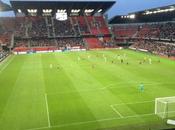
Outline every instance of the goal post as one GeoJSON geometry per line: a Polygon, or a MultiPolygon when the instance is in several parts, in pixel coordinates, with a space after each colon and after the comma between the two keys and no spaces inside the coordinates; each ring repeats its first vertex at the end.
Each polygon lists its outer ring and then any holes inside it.
{"type": "Polygon", "coordinates": [[[175,96],[173,97],[168,97],[156,98],[155,101],[155,114],[164,119],[167,118],[175,118],[175,96]]]}

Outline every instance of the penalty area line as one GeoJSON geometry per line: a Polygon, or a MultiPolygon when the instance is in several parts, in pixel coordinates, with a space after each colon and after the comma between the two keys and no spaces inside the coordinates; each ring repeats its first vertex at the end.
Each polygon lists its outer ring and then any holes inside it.
{"type": "Polygon", "coordinates": [[[51,126],[49,113],[48,102],[47,98],[47,94],[45,92],[45,101],[47,114],[48,127],[49,129],[51,126]]]}

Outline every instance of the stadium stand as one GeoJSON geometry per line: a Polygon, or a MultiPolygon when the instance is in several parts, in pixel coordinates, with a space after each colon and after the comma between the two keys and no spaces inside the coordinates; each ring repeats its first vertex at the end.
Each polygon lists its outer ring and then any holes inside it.
{"type": "Polygon", "coordinates": [[[95,21],[94,17],[90,16],[89,17],[85,17],[88,22],[89,27],[90,25],[91,34],[98,35],[99,33],[99,28],[98,30],[99,24],[99,23],[95,21]]]}
{"type": "Polygon", "coordinates": [[[85,40],[88,44],[89,48],[101,48],[101,44],[99,40],[96,38],[85,38],[85,40]]]}
{"type": "Polygon", "coordinates": [[[94,17],[95,21],[96,21],[99,28],[99,32],[102,34],[110,34],[107,24],[102,16],[96,16],[98,17],[94,17]]]}
{"type": "Polygon", "coordinates": [[[59,21],[55,19],[54,18],[54,23],[55,35],[58,36],[73,36],[77,34],[74,32],[73,27],[70,21],[70,17],[68,20],[64,21],[59,21]]]}
{"type": "Polygon", "coordinates": [[[0,62],[6,58],[9,54],[9,52],[4,51],[0,49],[0,62]]]}
{"type": "Polygon", "coordinates": [[[51,1],[47,2],[29,1],[22,1],[11,0],[10,2],[15,13],[16,17],[6,17],[0,19],[0,41],[4,44],[2,45],[19,52],[23,51],[36,50],[48,50],[48,48],[55,48],[52,50],[63,48],[68,45],[72,47],[77,46],[89,49],[107,47],[112,47],[113,42],[111,32],[109,31],[107,22],[103,15],[115,2],[115,0],[102,1],[98,0],[94,3],[81,1],[80,2],[72,1],[70,5],[68,4],[65,11],[62,8],[67,4],[63,1],[51,1]],[[92,12],[87,12],[90,11],[84,8],[89,6],[93,8],[92,12]],[[63,14],[57,15],[59,12],[66,14],[65,20],[63,14]],[[32,7],[34,9],[28,9],[28,7],[32,7]],[[53,6],[47,6],[51,4],[53,6]],[[49,9],[45,9],[46,6],[49,9]],[[99,40],[103,38],[105,40],[99,40]],[[57,8],[59,9],[55,10],[57,8]]]}
{"type": "Polygon", "coordinates": [[[142,49],[150,51],[148,52],[153,52],[153,53],[161,55],[165,55],[170,56],[175,54],[174,51],[175,53],[175,45],[173,44],[168,44],[164,42],[149,40],[146,40],[137,42],[131,46],[138,49],[142,49]]]}
{"type": "Polygon", "coordinates": [[[173,22],[167,22],[161,23],[162,22],[158,23],[153,23],[137,24],[133,24],[121,25],[117,25],[113,26],[112,30],[117,37],[139,37],[143,38],[147,37],[152,38],[169,39],[175,39],[175,31],[174,33],[175,27],[175,23],[173,22]]]}
{"type": "Polygon", "coordinates": [[[27,20],[28,24],[29,22],[28,27],[29,27],[28,30],[29,37],[47,37],[48,36],[47,29],[45,21],[43,17],[28,17],[27,20]]]}
{"type": "Polygon", "coordinates": [[[117,44],[121,46],[130,46],[130,48],[134,48],[138,50],[144,50],[161,55],[171,56],[175,56],[175,43],[174,45],[175,39],[175,24],[174,19],[175,15],[174,14],[175,10],[173,5],[169,6],[158,8],[131,13],[125,16],[116,16],[110,20],[110,24],[111,30],[114,36],[114,39],[117,44]]]}
{"type": "MultiPolygon", "coordinates": [[[[106,48],[121,46],[117,43],[132,41],[132,47],[144,49],[149,49],[148,51],[169,55],[174,55],[174,46],[171,47],[171,43],[175,38],[175,22],[172,21],[172,17],[175,15],[169,15],[168,20],[164,19],[157,21],[162,16],[160,12],[160,14],[156,14],[156,19],[154,15],[146,15],[147,11],[143,11],[134,13],[135,16],[131,18],[130,17],[133,13],[128,15],[126,18],[123,16],[113,18],[110,22],[112,25],[110,24],[111,30],[109,30],[108,24],[102,14],[97,16],[91,15],[73,15],[68,16],[66,20],[59,20],[54,16],[45,16],[37,15],[35,16],[27,14],[27,15],[23,17],[5,18],[0,19],[0,41],[5,45],[14,49],[14,51],[43,50],[51,50],[47,48],[55,48],[52,50],[63,48],[68,45],[72,47],[75,46],[92,49],[95,48],[106,48]],[[166,49],[160,50],[158,49],[158,45],[166,49]],[[153,45],[154,49],[150,49],[153,45]],[[41,49],[35,49],[39,47],[41,49]],[[168,42],[161,42],[166,41],[168,42]]],[[[16,7],[15,3],[20,5],[20,3],[12,1],[12,6],[16,7]]],[[[158,9],[150,9],[154,11],[158,9]]],[[[37,6],[36,4],[32,6],[37,6]]],[[[130,43],[126,45],[131,45],[130,43]]],[[[168,12],[169,14],[172,12],[168,12]]]]}
{"type": "MultiPolygon", "coordinates": [[[[107,39],[110,39],[111,44],[112,42],[109,30],[105,21],[103,17],[95,16],[85,16],[69,17],[68,20],[64,21],[59,21],[52,17],[30,16],[26,17],[6,18],[2,19],[0,24],[1,30],[0,29],[1,33],[0,39],[4,44],[11,45],[12,35],[13,33],[15,40],[14,45],[15,51],[20,51],[24,50],[24,51],[28,50],[27,47],[37,47],[54,46],[58,48],[63,45],[61,43],[69,42],[66,44],[77,45],[77,42],[74,43],[70,40],[64,40],[61,42],[59,41],[61,44],[57,44],[56,39],[54,38],[68,37],[72,37],[77,38],[80,42],[79,37],[80,35],[82,38],[81,43],[78,43],[82,45],[83,41],[86,43],[89,48],[101,48],[103,43],[99,39],[98,35],[105,34],[105,35],[109,35],[107,39]],[[7,31],[2,31],[5,30],[7,31]]],[[[105,36],[100,36],[103,37],[105,40],[105,36]]],[[[107,43],[106,46],[108,45],[107,43]]]]}
{"type": "Polygon", "coordinates": [[[85,34],[83,35],[90,34],[90,29],[88,28],[87,21],[86,22],[84,16],[80,16],[78,17],[77,17],[74,18],[75,21],[75,18],[76,18],[76,20],[78,21],[79,29],[80,27],[80,32],[82,35],[85,34]]]}
{"type": "Polygon", "coordinates": [[[9,54],[9,51],[5,49],[4,50],[2,46],[0,42],[0,62],[4,60],[9,54]]]}

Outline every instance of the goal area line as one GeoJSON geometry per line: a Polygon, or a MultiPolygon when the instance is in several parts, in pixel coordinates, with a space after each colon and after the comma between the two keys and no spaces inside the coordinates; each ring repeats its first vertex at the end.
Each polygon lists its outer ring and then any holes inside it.
{"type": "Polygon", "coordinates": [[[146,103],[155,102],[155,100],[149,100],[147,101],[141,101],[143,102],[139,101],[141,102],[136,102],[124,103],[113,104],[109,106],[119,106],[124,105],[137,104],[142,104],[146,103]]]}
{"type": "Polygon", "coordinates": [[[126,103],[122,103],[110,105],[111,109],[121,118],[124,119],[136,117],[140,117],[144,116],[155,115],[155,113],[154,112],[150,113],[141,114],[137,114],[126,116],[125,116],[120,112],[118,111],[116,107],[119,106],[121,106],[133,104],[142,104],[155,102],[155,100],[152,100],[148,101],[138,102],[126,103]]]}

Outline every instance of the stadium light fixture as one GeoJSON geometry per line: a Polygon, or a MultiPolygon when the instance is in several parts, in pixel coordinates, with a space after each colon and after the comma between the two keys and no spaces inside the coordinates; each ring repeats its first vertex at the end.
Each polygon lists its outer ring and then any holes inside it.
{"type": "Polygon", "coordinates": [[[79,13],[80,11],[80,9],[73,9],[72,8],[71,13],[79,13]]]}
{"type": "Polygon", "coordinates": [[[134,14],[130,14],[132,15],[129,15],[130,20],[131,19],[135,19],[136,15],[134,14]]]}
{"type": "Polygon", "coordinates": [[[100,9],[99,8],[98,13],[102,12],[102,9],[100,9]]]}
{"type": "Polygon", "coordinates": [[[175,10],[175,6],[170,6],[171,11],[174,11],[175,10]]]}
{"type": "Polygon", "coordinates": [[[92,13],[94,10],[95,9],[85,9],[85,13],[92,13]]]}
{"type": "Polygon", "coordinates": [[[26,10],[30,13],[37,13],[37,9],[28,9],[26,10]]]}
{"type": "Polygon", "coordinates": [[[151,11],[146,11],[146,13],[144,14],[148,15],[154,13],[151,11]]]}
{"type": "Polygon", "coordinates": [[[158,9],[154,11],[147,11],[143,14],[145,15],[154,14],[160,13],[169,12],[175,11],[175,7],[173,6],[168,7],[170,8],[162,9],[158,9]]]}
{"type": "Polygon", "coordinates": [[[43,13],[51,13],[52,11],[52,9],[43,9],[43,13]]]}
{"type": "Polygon", "coordinates": [[[161,9],[157,9],[157,13],[161,13],[161,9]]]}
{"type": "Polygon", "coordinates": [[[52,14],[51,15],[52,9],[43,9],[42,12],[43,10],[43,14],[41,15],[46,16],[51,16],[52,14]]]}
{"type": "Polygon", "coordinates": [[[170,11],[174,11],[175,9],[174,5],[173,7],[172,5],[169,10],[170,11]]]}
{"type": "Polygon", "coordinates": [[[153,14],[159,13],[157,11],[153,11],[153,14]]]}
{"type": "Polygon", "coordinates": [[[66,9],[59,9],[58,8],[57,13],[66,13],[66,9]]]}
{"type": "Polygon", "coordinates": [[[21,9],[18,9],[18,13],[22,13],[21,9]]]}
{"type": "Polygon", "coordinates": [[[166,12],[171,11],[168,9],[163,10],[166,12]]]}
{"type": "Polygon", "coordinates": [[[28,13],[32,16],[36,16],[37,14],[37,9],[27,9],[28,13]]]}

